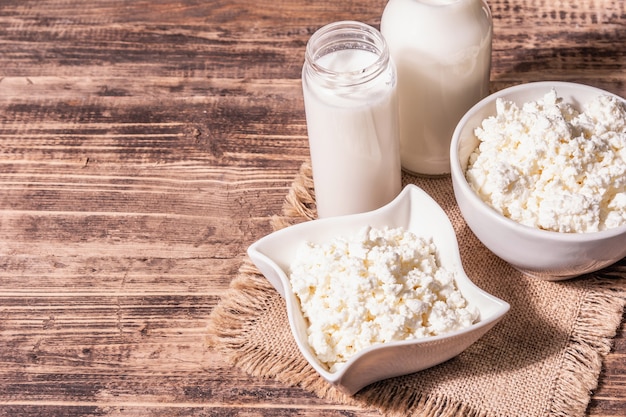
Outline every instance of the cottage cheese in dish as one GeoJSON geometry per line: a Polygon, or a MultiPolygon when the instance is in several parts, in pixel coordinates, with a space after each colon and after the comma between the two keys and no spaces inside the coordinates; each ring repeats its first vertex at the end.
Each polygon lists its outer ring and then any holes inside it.
{"type": "Polygon", "coordinates": [[[470,185],[484,201],[505,216],[522,224],[551,231],[577,233],[602,231],[626,224],[626,108],[619,99],[608,95],[601,95],[586,103],[581,111],[559,97],[554,88],[537,101],[526,103],[520,108],[515,103],[501,99],[496,100],[497,114],[484,120],[474,133],[481,143],[470,157],[466,177],[470,185]]]}
{"type": "Polygon", "coordinates": [[[318,359],[334,373],[353,355],[363,349],[376,344],[443,334],[469,326],[478,319],[478,311],[468,304],[456,286],[455,273],[440,265],[437,249],[431,240],[419,237],[403,228],[381,229],[366,227],[353,236],[339,237],[325,244],[307,243],[300,248],[296,258],[290,267],[291,286],[300,303],[302,312],[308,324],[308,342],[318,359]]]}

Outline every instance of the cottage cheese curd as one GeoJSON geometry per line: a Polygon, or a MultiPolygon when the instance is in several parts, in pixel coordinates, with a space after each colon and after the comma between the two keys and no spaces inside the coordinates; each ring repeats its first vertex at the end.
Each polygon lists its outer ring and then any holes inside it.
{"type": "Polygon", "coordinates": [[[535,102],[526,103],[520,109],[515,103],[501,99],[496,100],[497,114],[484,120],[474,133],[481,143],[470,157],[466,177],[470,185],[481,198],[500,213],[522,224],[551,231],[579,233],[600,231],[626,224],[626,109],[622,102],[613,96],[601,95],[586,103],[582,112],[562,100],[554,89],[535,102]]]}
{"type": "Polygon", "coordinates": [[[300,303],[303,314],[308,323],[308,342],[318,359],[334,373],[355,353],[374,344],[438,335],[469,326],[478,319],[478,311],[468,304],[456,287],[454,272],[440,265],[437,249],[431,240],[419,237],[403,228],[381,229],[366,227],[354,236],[339,237],[325,244],[307,243],[300,248],[296,258],[290,267],[290,280],[292,288],[300,303]]]}

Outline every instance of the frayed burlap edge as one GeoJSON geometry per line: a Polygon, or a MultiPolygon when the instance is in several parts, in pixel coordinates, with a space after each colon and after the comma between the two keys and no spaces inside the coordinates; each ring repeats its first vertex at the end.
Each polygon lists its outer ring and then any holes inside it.
{"type": "Polygon", "coordinates": [[[237,276],[232,282],[223,300],[213,311],[210,317],[208,329],[208,347],[219,349],[236,366],[253,376],[267,378],[274,378],[283,383],[294,386],[298,385],[313,392],[320,397],[325,397],[338,401],[350,403],[350,399],[345,396],[325,382],[305,360],[299,356],[290,358],[250,345],[246,333],[246,328],[254,326],[255,318],[265,313],[269,298],[278,296],[274,289],[250,261],[246,260],[242,265],[237,276]]]}
{"type": "MultiPolygon", "coordinates": [[[[254,326],[255,318],[264,312],[269,298],[276,296],[275,290],[250,261],[246,259],[222,300],[210,314],[207,340],[209,348],[218,349],[236,366],[253,376],[275,379],[290,386],[299,386],[322,398],[368,409],[375,408],[385,415],[391,417],[488,417],[489,413],[480,411],[442,396],[429,396],[392,384],[374,389],[366,388],[352,397],[348,397],[322,379],[306,361],[299,357],[287,359],[247,345],[246,328],[254,326]]],[[[604,358],[611,351],[614,336],[620,326],[626,303],[626,258],[616,265],[584,278],[588,288],[593,287],[593,291],[587,291],[580,304],[578,318],[572,330],[563,355],[562,365],[555,381],[551,403],[546,411],[547,416],[567,417],[584,415],[601,372],[604,358]]],[[[316,218],[314,190],[310,163],[304,163],[296,177],[285,200],[282,216],[271,217],[271,227],[275,230],[316,218]]]]}
{"type": "Polygon", "coordinates": [[[315,203],[314,186],[312,176],[312,168],[310,163],[304,163],[301,167],[299,172],[293,182],[287,195],[284,203],[282,216],[273,216],[271,222],[272,230],[278,230],[293,224],[309,220],[315,219],[317,215],[315,203]]]}
{"type": "Polygon", "coordinates": [[[604,359],[611,351],[614,338],[620,326],[626,304],[626,285],[623,280],[626,276],[626,258],[616,264],[604,270],[584,277],[588,289],[580,305],[577,319],[574,325],[564,352],[561,368],[557,376],[553,390],[551,408],[546,415],[564,417],[585,415],[593,392],[597,387],[604,359]]]}

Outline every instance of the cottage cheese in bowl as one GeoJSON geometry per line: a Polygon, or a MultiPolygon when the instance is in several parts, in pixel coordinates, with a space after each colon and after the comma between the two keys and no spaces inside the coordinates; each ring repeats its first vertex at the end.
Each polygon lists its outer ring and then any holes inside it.
{"type": "Polygon", "coordinates": [[[356,353],[376,344],[444,334],[471,326],[479,317],[475,307],[469,305],[455,284],[455,272],[440,263],[437,249],[432,239],[424,238],[402,228],[373,228],[367,225],[354,235],[339,236],[326,243],[318,244],[307,242],[301,246],[290,268],[290,281],[308,325],[307,331],[309,344],[321,362],[334,372],[356,353]]]}
{"type": "Polygon", "coordinates": [[[500,213],[519,223],[545,230],[574,233],[595,232],[626,225],[626,108],[616,96],[600,95],[583,104],[582,110],[559,97],[556,89],[551,89],[542,98],[520,105],[500,97],[496,102],[497,114],[484,120],[474,132],[481,143],[470,156],[466,174],[468,182],[481,198],[500,213]]]}
{"type": "Polygon", "coordinates": [[[452,182],[457,203],[466,223],[479,240],[496,255],[527,275],[546,280],[564,280],[597,271],[615,263],[626,256],[626,100],[607,91],[583,84],[553,81],[545,81],[517,85],[493,93],[470,109],[459,122],[453,135],[450,151],[452,182]]]}

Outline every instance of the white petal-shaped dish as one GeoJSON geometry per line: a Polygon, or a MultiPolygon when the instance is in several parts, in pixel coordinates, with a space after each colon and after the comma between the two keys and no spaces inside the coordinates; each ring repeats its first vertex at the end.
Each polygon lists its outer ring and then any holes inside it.
{"type": "Polygon", "coordinates": [[[322,377],[350,395],[373,382],[426,369],[450,359],[459,354],[491,329],[509,311],[509,304],[487,293],[472,283],[463,270],[457,240],[452,226],[444,211],[429,195],[417,186],[410,184],[391,202],[382,208],[370,212],[315,220],[291,226],[273,233],[257,241],[248,248],[248,255],[260,271],[285,299],[291,331],[303,356],[322,377]],[[351,235],[368,225],[376,228],[389,227],[402,227],[424,237],[432,237],[439,253],[442,264],[456,272],[457,286],[469,303],[477,307],[480,313],[479,321],[468,328],[439,336],[380,344],[363,350],[355,355],[338,371],[331,373],[318,361],[307,342],[306,322],[302,315],[299,304],[291,289],[288,276],[289,266],[294,258],[298,247],[304,242],[326,243],[341,235],[351,235]]]}

